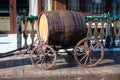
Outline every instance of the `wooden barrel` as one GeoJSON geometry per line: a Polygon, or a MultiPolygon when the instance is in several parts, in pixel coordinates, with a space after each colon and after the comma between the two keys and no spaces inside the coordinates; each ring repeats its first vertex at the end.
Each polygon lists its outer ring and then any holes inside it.
{"type": "Polygon", "coordinates": [[[39,15],[38,22],[38,32],[40,39],[44,41],[50,43],[48,44],[57,45],[68,46],[72,45],[70,46],[74,45],[80,40],[85,37],[86,37],[86,23],[84,17],[80,12],[76,12],[64,10],[59,10],[61,11],[55,11],[43,12],[39,15]]]}

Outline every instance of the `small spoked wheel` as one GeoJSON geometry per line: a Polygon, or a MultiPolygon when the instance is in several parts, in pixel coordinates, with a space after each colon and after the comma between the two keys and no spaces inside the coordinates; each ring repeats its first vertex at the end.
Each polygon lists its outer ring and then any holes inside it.
{"type": "Polygon", "coordinates": [[[94,38],[85,38],[81,40],[77,43],[77,44],[74,49],[74,57],[76,61],[80,66],[87,67],[93,67],[97,65],[98,63],[99,65],[99,62],[103,59],[104,53],[104,48],[102,44],[98,39],[94,38]]]}
{"type": "Polygon", "coordinates": [[[54,65],[56,61],[56,54],[53,48],[45,44],[43,45],[39,45],[35,47],[32,51],[30,55],[30,59],[32,63],[33,66],[36,67],[41,70],[49,69],[54,66],[54,65]]]}

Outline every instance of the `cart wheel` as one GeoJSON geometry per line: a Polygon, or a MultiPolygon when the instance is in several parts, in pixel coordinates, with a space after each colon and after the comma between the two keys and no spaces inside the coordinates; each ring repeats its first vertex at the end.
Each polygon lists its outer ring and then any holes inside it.
{"type": "Polygon", "coordinates": [[[77,44],[74,49],[74,57],[78,64],[84,67],[93,67],[97,65],[103,58],[104,54],[104,48],[101,42],[95,38],[85,38],[81,40],[77,43],[77,44]]]}
{"type": "Polygon", "coordinates": [[[42,70],[49,69],[55,64],[56,60],[56,54],[54,50],[54,49],[49,46],[44,44],[45,45],[40,45],[35,47],[32,51],[30,56],[30,60],[31,60],[33,66],[38,68],[42,70]]]}

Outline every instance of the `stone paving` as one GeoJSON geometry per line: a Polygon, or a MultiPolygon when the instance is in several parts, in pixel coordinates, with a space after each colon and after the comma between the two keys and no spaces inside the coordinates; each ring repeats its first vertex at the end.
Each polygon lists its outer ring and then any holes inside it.
{"type": "MultiPolygon", "coordinates": [[[[57,58],[56,65],[52,68],[54,69],[46,70],[42,71],[34,68],[31,64],[29,57],[29,55],[16,55],[9,57],[0,58],[0,80],[120,80],[120,52],[117,52],[113,51],[111,52],[105,52],[105,54],[104,58],[101,63],[97,66],[93,68],[83,68],[80,66],[78,66],[76,62],[75,62],[73,57],[64,52],[62,53],[59,52],[59,56],[57,56],[57,58]]],[[[0,33],[0,53],[2,53],[16,49],[17,47],[16,42],[17,44],[16,38],[16,34],[8,35],[9,34],[1,35],[0,33]]]]}
{"type": "Polygon", "coordinates": [[[77,65],[77,63],[75,62],[73,57],[64,53],[59,53],[59,56],[57,58],[56,64],[52,69],[48,70],[44,70],[42,71],[33,67],[31,64],[29,57],[29,55],[17,55],[9,57],[1,58],[0,59],[0,80],[7,80],[5,79],[12,80],[120,80],[120,53],[116,52],[117,53],[109,53],[105,54],[105,56],[101,63],[97,66],[93,68],[83,68],[77,65]]]}

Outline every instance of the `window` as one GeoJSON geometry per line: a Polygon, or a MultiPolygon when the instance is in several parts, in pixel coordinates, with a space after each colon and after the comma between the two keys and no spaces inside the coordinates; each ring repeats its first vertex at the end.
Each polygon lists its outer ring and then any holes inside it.
{"type": "Polygon", "coordinates": [[[112,0],[112,13],[115,14],[120,14],[120,0],[112,0]]]}
{"type": "Polygon", "coordinates": [[[117,0],[116,6],[117,5],[116,13],[119,14],[120,14],[120,0],[117,0]]]}
{"type": "Polygon", "coordinates": [[[9,11],[10,13],[9,6],[9,0],[1,0],[0,3],[0,16],[9,16],[9,11]]]}
{"type": "Polygon", "coordinates": [[[80,10],[79,7],[79,0],[68,0],[68,10],[75,11],[79,11],[80,10]]]}
{"type": "Polygon", "coordinates": [[[28,15],[29,9],[29,0],[17,0],[17,14],[20,15],[28,15]]]}
{"type": "Polygon", "coordinates": [[[93,2],[98,3],[96,4],[101,4],[101,0],[93,0],[93,2]]]}
{"type": "Polygon", "coordinates": [[[86,11],[90,13],[98,14],[105,13],[105,7],[106,1],[104,0],[86,0],[86,11]]]}

